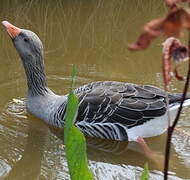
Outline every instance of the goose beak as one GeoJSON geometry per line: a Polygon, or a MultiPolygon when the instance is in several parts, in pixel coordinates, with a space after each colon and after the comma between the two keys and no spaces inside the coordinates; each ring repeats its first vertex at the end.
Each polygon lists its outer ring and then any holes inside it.
{"type": "Polygon", "coordinates": [[[14,39],[19,33],[20,35],[21,30],[22,29],[18,28],[7,21],[2,21],[3,26],[5,27],[7,31],[11,38],[12,39],[14,39]]]}

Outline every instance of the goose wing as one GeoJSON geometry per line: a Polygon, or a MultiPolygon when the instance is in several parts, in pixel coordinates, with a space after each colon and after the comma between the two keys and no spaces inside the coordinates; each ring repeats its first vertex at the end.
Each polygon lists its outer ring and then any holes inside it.
{"type": "Polygon", "coordinates": [[[166,95],[164,91],[158,88],[151,86],[141,86],[133,84],[117,82],[95,82],[97,83],[92,83],[75,90],[75,92],[79,98],[80,103],[76,125],[87,135],[110,139],[121,139],[119,140],[127,139],[127,134],[126,129],[133,128],[131,127],[137,126],[156,117],[163,116],[166,112],[166,104],[165,99],[166,95]]]}

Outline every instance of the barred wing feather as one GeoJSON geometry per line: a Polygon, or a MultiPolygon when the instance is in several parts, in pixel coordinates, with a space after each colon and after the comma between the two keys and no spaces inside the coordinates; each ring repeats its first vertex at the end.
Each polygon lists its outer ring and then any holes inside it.
{"type": "Polygon", "coordinates": [[[97,83],[92,83],[75,90],[75,92],[79,98],[80,102],[79,110],[76,125],[78,127],[87,135],[92,136],[109,139],[119,140],[123,140],[128,139],[127,133],[127,129],[140,125],[156,117],[163,116],[166,112],[166,104],[165,99],[166,95],[164,91],[154,87],[150,86],[140,86],[132,84],[117,82],[95,82],[97,83]]]}

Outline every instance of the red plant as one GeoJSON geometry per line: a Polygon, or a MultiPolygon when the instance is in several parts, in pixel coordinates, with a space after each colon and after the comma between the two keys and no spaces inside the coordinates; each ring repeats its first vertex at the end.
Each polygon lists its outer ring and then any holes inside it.
{"type": "MultiPolygon", "coordinates": [[[[183,28],[189,31],[189,35],[188,48],[180,43],[180,41],[174,38],[169,38],[165,41],[163,51],[163,74],[165,90],[168,90],[168,86],[170,82],[172,77],[172,72],[178,80],[185,80],[179,73],[177,68],[178,66],[172,67],[172,58],[174,61],[174,63],[182,61],[186,58],[190,57],[190,53],[188,49],[190,49],[190,12],[187,10],[179,7],[177,3],[182,2],[190,2],[190,0],[165,0],[166,5],[170,8],[170,10],[166,17],[155,19],[151,21],[144,26],[144,31],[140,35],[136,42],[132,44],[128,45],[128,49],[133,51],[146,49],[150,44],[152,40],[160,36],[160,35],[164,35],[168,37],[174,36],[178,36],[182,35],[181,30],[183,28]]],[[[175,119],[172,125],[168,127],[168,131],[166,149],[165,155],[164,172],[164,180],[167,180],[168,174],[169,160],[170,150],[171,138],[176,125],[179,119],[189,84],[190,78],[190,59],[189,61],[189,65],[187,74],[180,106],[175,119]]]]}
{"type": "Polygon", "coordinates": [[[131,50],[139,50],[147,48],[150,45],[151,41],[161,35],[165,35],[168,37],[174,36],[178,36],[181,34],[180,31],[183,28],[190,30],[190,13],[185,10],[181,8],[177,8],[169,12],[169,13],[165,18],[161,18],[155,19],[151,21],[144,26],[144,32],[140,35],[138,39],[135,43],[128,45],[128,49],[131,50]]]}
{"type": "Polygon", "coordinates": [[[168,7],[174,9],[172,8],[177,8],[177,6],[178,8],[177,3],[182,2],[190,2],[190,0],[165,0],[165,2],[168,7]]]}
{"type": "Polygon", "coordinates": [[[188,51],[186,46],[182,45],[180,41],[177,39],[172,37],[167,39],[166,40],[163,44],[163,77],[164,81],[165,89],[168,90],[168,86],[170,81],[171,81],[172,76],[174,76],[179,80],[184,80],[184,79],[179,73],[177,67],[179,66],[175,66],[175,68],[172,68],[172,59],[174,60],[175,64],[177,64],[182,61],[184,61],[187,59],[188,55],[188,51]]]}

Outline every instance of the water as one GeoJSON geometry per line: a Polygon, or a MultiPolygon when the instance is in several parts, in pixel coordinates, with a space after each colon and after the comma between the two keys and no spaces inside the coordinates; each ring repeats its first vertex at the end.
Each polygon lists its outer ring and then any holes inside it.
{"type": "MultiPolygon", "coordinates": [[[[108,0],[98,0],[94,1],[90,0],[56,0],[52,1],[48,0],[43,0],[21,1],[1,0],[0,9],[0,20],[7,20],[19,27],[29,29],[37,33],[43,42],[45,53],[45,62],[49,85],[56,93],[61,94],[67,93],[69,89],[71,64],[77,64],[78,70],[77,87],[86,83],[94,81],[105,80],[127,81],[133,83],[155,85],[162,88],[161,61],[161,44],[163,38],[154,41],[148,50],[141,52],[132,53],[127,50],[127,44],[136,40],[143,24],[153,18],[162,16],[167,10],[162,1],[152,0],[148,0],[144,1],[140,0],[108,0]]],[[[56,130],[49,127],[40,120],[28,114],[26,111],[24,103],[26,91],[26,84],[24,71],[19,58],[12,44],[10,39],[1,26],[0,33],[0,131],[0,179],[20,180],[31,179],[51,179],[69,179],[68,171],[65,156],[64,147],[61,139],[57,137],[56,130]]],[[[97,139],[87,139],[89,165],[94,175],[96,180],[128,180],[139,179],[144,163],[148,162],[151,172],[151,179],[162,179],[164,145],[166,136],[164,133],[162,136],[148,139],[146,140],[149,146],[156,152],[151,158],[144,155],[138,145],[134,143],[108,141],[97,139]]],[[[178,126],[180,132],[175,133],[173,138],[171,159],[170,166],[170,179],[190,179],[190,139],[188,135],[190,132],[190,121],[189,117],[190,109],[186,108],[183,112],[181,119],[178,126]],[[183,134],[181,130],[185,131],[183,134]]],[[[180,92],[183,86],[182,82],[173,81],[171,87],[171,91],[176,92],[180,92]]],[[[186,68],[184,64],[184,72],[186,68]]]]}

